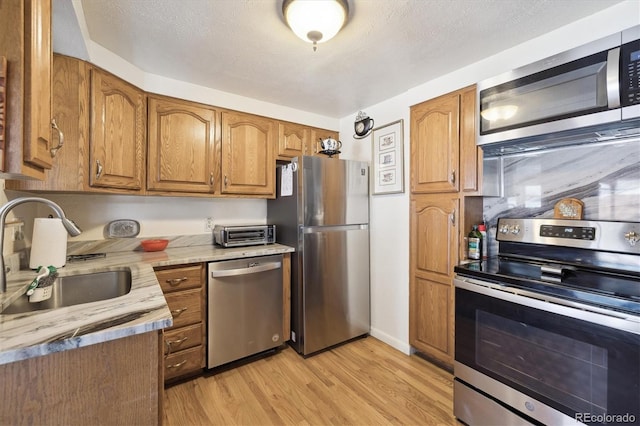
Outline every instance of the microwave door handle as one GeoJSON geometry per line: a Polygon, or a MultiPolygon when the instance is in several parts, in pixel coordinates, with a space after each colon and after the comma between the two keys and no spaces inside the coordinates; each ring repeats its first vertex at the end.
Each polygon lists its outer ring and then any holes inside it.
{"type": "Polygon", "coordinates": [[[620,83],[619,79],[620,55],[620,47],[618,47],[608,51],[606,70],[606,81],[608,105],[609,109],[619,108],[621,106],[620,97],[620,83]]]}

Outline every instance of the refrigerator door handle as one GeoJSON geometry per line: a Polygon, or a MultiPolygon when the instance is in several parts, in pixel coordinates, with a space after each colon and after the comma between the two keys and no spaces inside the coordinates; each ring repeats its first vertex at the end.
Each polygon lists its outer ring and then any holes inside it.
{"type": "Polygon", "coordinates": [[[348,225],[326,226],[301,226],[300,228],[302,233],[308,234],[309,233],[324,232],[339,231],[360,230],[364,230],[368,229],[368,224],[357,224],[353,225],[348,225]]]}

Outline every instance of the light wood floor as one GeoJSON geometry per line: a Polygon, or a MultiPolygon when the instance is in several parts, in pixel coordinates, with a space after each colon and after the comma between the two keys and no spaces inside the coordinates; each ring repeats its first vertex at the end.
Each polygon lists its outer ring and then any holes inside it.
{"type": "Polygon", "coordinates": [[[452,375],[416,356],[407,356],[374,338],[367,337],[305,359],[289,347],[269,357],[225,371],[168,387],[165,391],[164,410],[164,426],[180,425],[385,425],[389,424],[410,425],[455,425],[452,403],[452,375]]]}

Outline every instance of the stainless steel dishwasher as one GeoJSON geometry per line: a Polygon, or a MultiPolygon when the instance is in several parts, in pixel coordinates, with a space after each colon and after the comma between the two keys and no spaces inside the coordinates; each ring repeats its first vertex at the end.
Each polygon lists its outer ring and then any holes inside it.
{"type": "Polygon", "coordinates": [[[283,342],[283,326],[282,255],[274,255],[208,263],[208,344],[207,367],[212,368],[280,346],[283,342]]]}

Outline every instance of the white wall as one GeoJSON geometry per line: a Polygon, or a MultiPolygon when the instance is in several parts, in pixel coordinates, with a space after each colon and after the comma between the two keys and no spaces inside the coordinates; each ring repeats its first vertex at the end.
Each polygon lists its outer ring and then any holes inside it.
{"type": "MultiPolygon", "coordinates": [[[[410,106],[449,92],[456,90],[521,66],[622,30],[640,24],[640,2],[633,0],[622,3],[532,40],[441,77],[410,89],[406,92],[376,105],[362,106],[367,115],[375,119],[376,128],[400,119],[404,120],[405,176],[405,192],[401,194],[371,196],[371,235],[372,335],[406,353],[411,352],[408,341],[409,267],[409,159],[410,147],[409,120],[410,106]]],[[[357,111],[353,115],[341,118],[340,124],[343,158],[371,160],[371,139],[357,140],[350,137],[354,134],[353,124],[357,111]]]]}

